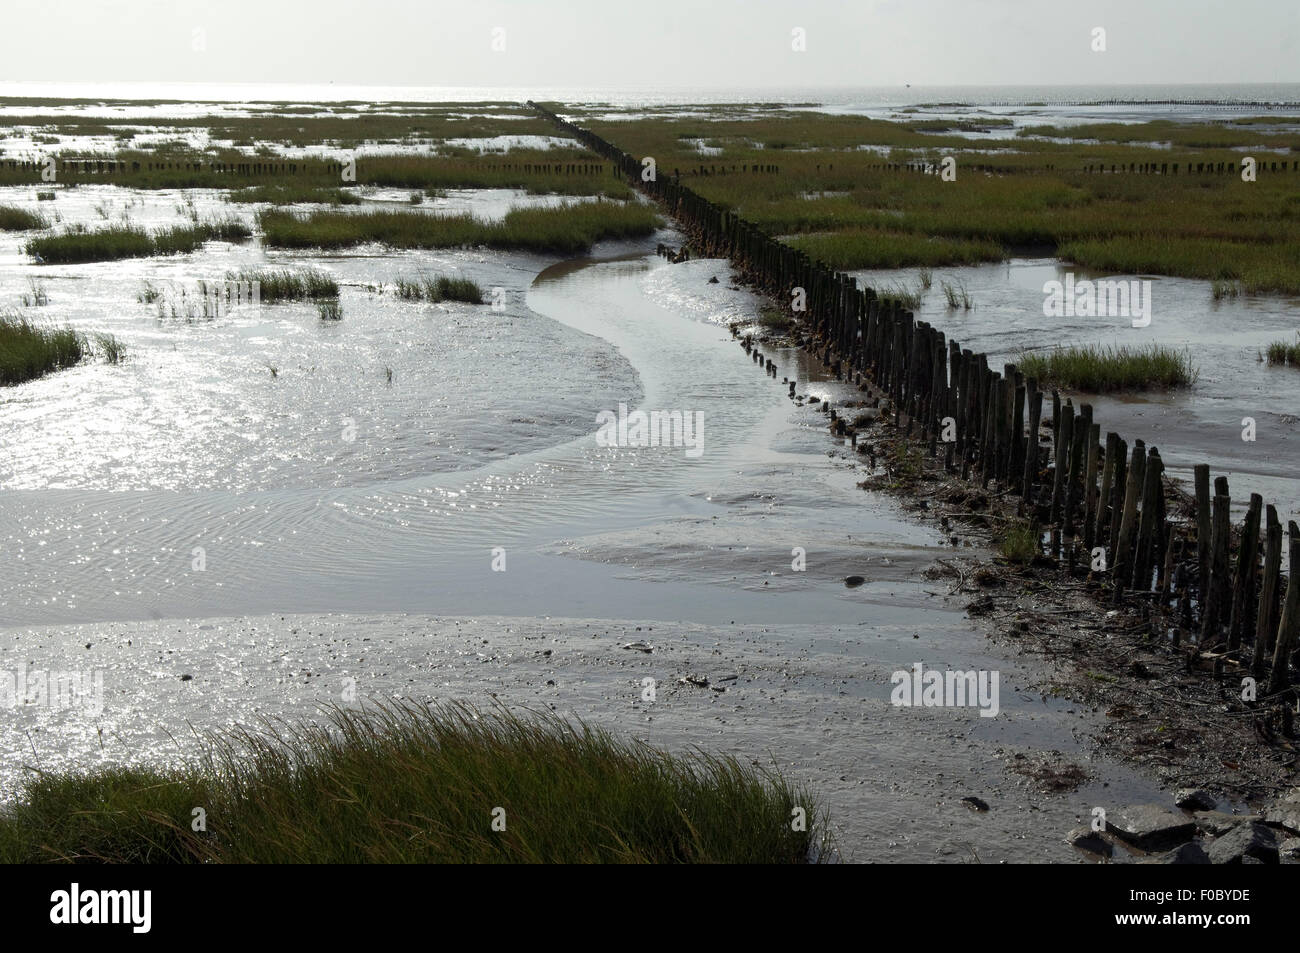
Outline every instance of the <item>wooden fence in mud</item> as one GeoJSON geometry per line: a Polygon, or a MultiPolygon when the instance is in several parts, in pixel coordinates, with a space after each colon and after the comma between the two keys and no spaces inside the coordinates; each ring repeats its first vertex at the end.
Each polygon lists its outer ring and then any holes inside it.
{"type": "MultiPolygon", "coordinates": [[[[767,235],[750,222],[696,194],[674,177],[642,177],[643,161],[532,102],[532,107],[596,153],[614,162],[619,173],[666,207],[704,257],[728,257],[757,288],[789,303],[801,288],[805,298],[804,321],[815,353],[837,378],[882,391],[906,435],[919,438],[933,458],[943,449],[945,467],[966,479],[1019,497],[1021,513],[1049,540],[1054,553],[1071,572],[1080,559],[1109,585],[1112,601],[1146,609],[1155,632],[1213,659],[1216,673],[1232,668],[1257,683],[1257,707],[1279,706],[1284,734],[1292,734],[1292,667],[1300,630],[1300,527],[1289,521],[1289,578],[1282,573],[1283,529],[1275,508],[1253,493],[1241,528],[1232,527],[1227,477],[1212,478],[1207,464],[1194,466],[1194,494],[1187,496],[1166,477],[1158,449],[1107,432],[1104,447],[1091,405],[1047,394],[1013,364],[991,369],[987,356],[965,349],[900,305],[767,235]],[[1039,439],[1048,398],[1052,439],[1039,439]]],[[[851,428],[830,409],[833,430],[843,437],[851,428]]]]}
{"type": "MultiPolygon", "coordinates": [[[[1188,162],[1182,163],[1177,162],[1107,163],[1088,164],[1084,166],[1084,173],[1125,174],[1145,174],[1178,175],[1181,165],[1185,175],[1235,175],[1238,171],[1238,164],[1232,161],[1222,162],[1188,162]]],[[[1288,171],[1288,161],[1257,161],[1255,169],[1257,174],[1284,173],[1288,171]]],[[[1300,160],[1293,160],[1290,164],[1290,172],[1300,172],[1300,160]]]]}

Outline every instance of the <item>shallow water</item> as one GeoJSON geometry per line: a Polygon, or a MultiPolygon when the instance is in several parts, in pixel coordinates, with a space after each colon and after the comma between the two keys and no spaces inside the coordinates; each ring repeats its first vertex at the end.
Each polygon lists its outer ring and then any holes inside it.
{"type": "MultiPolygon", "coordinates": [[[[1168,470],[1189,480],[1192,466],[1207,462],[1215,475],[1228,475],[1235,505],[1244,506],[1253,491],[1278,506],[1281,519],[1300,519],[1300,372],[1290,367],[1270,367],[1258,359],[1270,341],[1293,339],[1300,327],[1300,298],[1270,295],[1213,301],[1210,282],[1152,275],[1109,275],[1046,259],[1015,259],[1001,264],[933,270],[933,285],[916,314],[971,351],[988,353],[991,366],[999,371],[1021,351],[1073,345],[1140,346],[1157,343],[1188,351],[1200,373],[1194,385],[1186,390],[1119,397],[1070,393],[1076,405],[1091,403],[1103,433],[1114,430],[1130,443],[1136,438],[1158,448],[1168,470]],[[1152,309],[1150,326],[1135,329],[1132,317],[1045,316],[1044,283],[1064,280],[1071,271],[1077,280],[1103,278],[1150,281],[1152,309]],[[972,311],[948,309],[941,288],[942,281],[964,284],[975,302],[972,311]],[[1242,440],[1244,417],[1255,420],[1256,440],[1242,440]]],[[[917,288],[919,281],[916,269],[855,271],[860,286],[917,288]]]]}
{"type": "MultiPolygon", "coordinates": [[[[0,671],[94,668],[104,677],[103,711],[26,704],[0,718],[0,798],[12,796],[27,767],[53,770],[124,761],[166,763],[195,752],[190,732],[313,713],[340,700],[341,678],[356,678],[359,696],[544,706],[671,747],[698,745],[777,767],[822,795],[846,857],[858,860],[1079,860],[1062,838],[1091,808],[1159,797],[1155,782],[1090,750],[1098,715],[1030,690],[1043,671],[986,642],[923,569],[951,550],[936,532],[905,519],[896,503],[861,491],[862,466],[827,438],[824,418],[753,366],[725,327],[756,315],[756,302],[717,260],[669,265],[651,251],[664,234],[564,262],[490,252],[394,253],[363,249],[309,259],[344,282],[342,322],[323,324],[306,305],[266,305],[207,321],[170,320],[134,299],[143,280],[184,282],[250,263],[302,264],[305,257],[216,242],[189,258],[42,269],[57,320],[117,333],[129,346],[125,365],[90,364],[11,390],[0,405],[4,465],[0,514],[0,671]],[[919,661],[929,667],[1002,672],[1001,715],[988,720],[967,709],[898,709],[889,704],[890,673],[919,661]],[[596,414],[619,405],[703,414],[703,452],[597,444],[596,414]],[[367,287],[418,271],[464,274],[507,291],[505,308],[406,304],[367,287]],[[1042,795],[1011,769],[1020,756],[1086,764],[1092,781],[1072,795],[1042,795]],[[973,816],[960,799],[974,793],[994,808],[973,816]],[[645,677],[662,686],[654,706],[640,701],[645,677]],[[725,693],[681,682],[705,674],[725,693]],[[794,550],[806,552],[807,571],[792,571],[794,550]],[[343,418],[355,421],[355,440],[344,440],[343,418]]],[[[849,396],[799,352],[780,351],[777,371],[817,396],[849,396]]],[[[0,266],[11,283],[34,270],[9,246],[0,266]]],[[[151,197],[157,221],[166,220],[168,197],[151,197]]],[[[489,208],[500,196],[447,200],[489,208]]]]}

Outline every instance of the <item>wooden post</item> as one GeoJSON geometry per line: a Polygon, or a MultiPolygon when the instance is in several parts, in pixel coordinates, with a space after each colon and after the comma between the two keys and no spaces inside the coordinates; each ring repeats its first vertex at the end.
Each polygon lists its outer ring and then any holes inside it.
{"type": "Polygon", "coordinates": [[[1040,427],[1044,394],[1037,387],[1035,382],[1031,381],[1031,389],[1029,397],[1029,422],[1025,453],[1023,485],[1023,496],[1028,501],[1032,501],[1039,460],[1039,439],[1038,432],[1040,427]]]}
{"type": "Polygon", "coordinates": [[[1158,501],[1163,466],[1157,449],[1152,447],[1149,451],[1145,469],[1141,516],[1133,565],[1132,589],[1142,592],[1150,592],[1152,587],[1152,557],[1157,529],[1158,501]]]}
{"type": "Polygon", "coordinates": [[[1132,574],[1132,561],[1130,557],[1133,538],[1136,529],[1138,500],[1142,490],[1143,464],[1145,457],[1145,446],[1143,441],[1136,439],[1129,463],[1118,534],[1112,556],[1112,575],[1114,583],[1114,601],[1118,603],[1132,574]]]}
{"type": "Polygon", "coordinates": [[[1206,599],[1210,572],[1210,561],[1212,530],[1211,526],[1209,465],[1200,463],[1194,467],[1197,525],[1197,546],[1199,594],[1198,598],[1203,610],[1206,599]]]}
{"type": "Polygon", "coordinates": [[[1072,402],[1067,399],[1065,406],[1061,408],[1057,414],[1058,427],[1054,432],[1055,468],[1049,522],[1053,526],[1059,526],[1064,499],[1065,483],[1072,444],[1074,412],[1072,402]]]}
{"type": "Polygon", "coordinates": [[[1300,630],[1300,530],[1295,521],[1289,521],[1289,562],[1290,572],[1288,580],[1285,604],[1277,633],[1271,676],[1267,692],[1274,694],[1284,689],[1289,684],[1289,657],[1300,630]]]}
{"type": "Polygon", "coordinates": [[[1202,646],[1207,647],[1217,643],[1228,570],[1228,550],[1230,530],[1230,497],[1225,494],[1215,494],[1213,505],[1210,578],[1206,600],[1202,607],[1201,633],[1200,638],[1202,646]]]}
{"type": "Polygon", "coordinates": [[[1111,489],[1115,479],[1117,459],[1121,454],[1118,448],[1119,439],[1116,433],[1108,431],[1103,465],[1101,489],[1097,499],[1096,520],[1092,545],[1108,546],[1109,542],[1107,532],[1109,525],[1109,512],[1111,489]]]}
{"type": "Polygon", "coordinates": [[[1252,614],[1256,604],[1255,588],[1258,571],[1258,551],[1262,496],[1252,493],[1240,544],[1235,578],[1228,637],[1228,649],[1233,650],[1239,649],[1245,630],[1253,624],[1252,614]]]}
{"type": "Polygon", "coordinates": [[[1090,555],[1095,543],[1095,515],[1098,503],[1097,490],[1097,474],[1100,432],[1100,424],[1090,424],[1087,436],[1087,450],[1084,477],[1084,545],[1090,555]]]}
{"type": "Polygon", "coordinates": [[[1261,592],[1258,608],[1255,641],[1251,670],[1257,679],[1262,676],[1265,662],[1272,648],[1278,625],[1278,598],[1282,540],[1282,528],[1274,506],[1270,504],[1266,510],[1265,558],[1261,592]]]}

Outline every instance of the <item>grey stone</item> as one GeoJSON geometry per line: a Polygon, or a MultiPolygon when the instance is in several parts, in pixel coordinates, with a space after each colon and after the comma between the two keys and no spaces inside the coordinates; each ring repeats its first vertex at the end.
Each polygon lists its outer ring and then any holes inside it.
{"type": "Polygon", "coordinates": [[[1216,837],[1225,833],[1245,821],[1255,819],[1218,811],[1210,811],[1196,814],[1194,820],[1198,828],[1206,833],[1216,837]]]}
{"type": "Polygon", "coordinates": [[[1143,850],[1167,850],[1188,841],[1196,834],[1196,824],[1186,815],[1158,804],[1140,804],[1122,808],[1108,815],[1106,825],[1108,830],[1123,840],[1143,850]]]}
{"type": "Polygon", "coordinates": [[[1292,837],[1283,840],[1278,849],[1279,863],[1284,864],[1300,864],[1300,838],[1292,837]]]}
{"type": "Polygon", "coordinates": [[[1300,833],[1300,789],[1293,789],[1284,799],[1269,806],[1264,817],[1266,823],[1282,827],[1293,833],[1300,833]]]}
{"type": "Polygon", "coordinates": [[[1177,791],[1175,797],[1175,803],[1177,807],[1195,811],[1211,811],[1217,807],[1217,799],[1208,792],[1201,789],[1185,788],[1177,791]]]}
{"type": "Polygon", "coordinates": [[[1200,844],[1196,842],[1187,842],[1174,849],[1143,862],[1155,864],[1211,864],[1210,858],[1200,844]]]}
{"type": "Polygon", "coordinates": [[[1278,835],[1270,828],[1257,822],[1251,821],[1237,826],[1209,844],[1208,853],[1212,863],[1221,864],[1243,863],[1247,857],[1263,862],[1274,863],[1278,862],[1278,835]]]}
{"type": "Polygon", "coordinates": [[[1113,848],[1110,842],[1104,838],[1101,833],[1093,830],[1089,827],[1080,827],[1073,830],[1068,834],[1066,839],[1068,843],[1079,849],[1106,857],[1112,856],[1113,848]]]}

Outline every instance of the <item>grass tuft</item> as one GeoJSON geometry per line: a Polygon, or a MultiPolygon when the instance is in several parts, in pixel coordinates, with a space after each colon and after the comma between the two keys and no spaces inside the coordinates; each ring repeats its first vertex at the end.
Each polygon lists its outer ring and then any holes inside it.
{"type": "Polygon", "coordinates": [[[468,215],[435,215],[413,211],[379,210],[356,213],[329,211],[298,214],[276,209],[263,210],[258,217],[267,247],[308,248],[339,248],[374,242],[398,248],[433,248],[475,246],[573,254],[584,252],[600,240],[646,236],[661,222],[656,212],[647,206],[598,201],[562,207],[514,208],[500,222],[485,222],[468,215]]]}
{"type": "Polygon", "coordinates": [[[480,304],[483,298],[483,291],[474,281],[464,278],[458,278],[421,276],[413,280],[399,279],[396,284],[396,295],[403,300],[420,300],[434,302],[449,300],[480,304]]]}
{"type": "Polygon", "coordinates": [[[1022,522],[1009,527],[998,540],[997,547],[1001,555],[1010,562],[1020,565],[1030,565],[1041,553],[1041,540],[1038,528],[1031,524],[1022,522]]]}
{"type": "Polygon", "coordinates": [[[17,231],[41,229],[48,227],[48,223],[44,217],[36,213],[12,205],[0,205],[0,231],[17,231]]]}
{"type": "Polygon", "coordinates": [[[102,356],[106,363],[113,365],[118,365],[125,359],[126,349],[125,345],[114,334],[101,332],[93,334],[94,349],[102,356]]]}
{"type": "Polygon", "coordinates": [[[15,385],[76,364],[81,361],[85,353],[84,343],[81,337],[71,329],[43,328],[32,323],[15,312],[0,314],[0,386],[15,385]]]}
{"type": "Polygon", "coordinates": [[[16,802],[0,815],[0,862],[231,863],[802,863],[825,853],[824,821],[814,800],[773,773],[699,753],[675,756],[641,743],[618,740],[602,730],[545,714],[526,719],[500,710],[486,715],[462,705],[428,707],[408,704],[330,711],[327,725],[275,723],[206,737],[202,756],[193,766],[163,771],[134,768],[102,768],[90,773],[39,773],[24,785],[16,802]],[[191,831],[193,808],[205,808],[207,831],[191,831]],[[806,811],[807,831],[792,830],[796,807],[806,811]]]}
{"type": "Polygon", "coordinates": [[[1195,383],[1198,373],[1188,353],[1164,345],[1153,344],[1141,347],[1127,347],[1076,346],[1043,352],[1021,352],[1016,364],[1026,377],[1038,378],[1040,384],[1087,392],[1131,391],[1188,387],[1195,383]]]}
{"type": "Polygon", "coordinates": [[[1289,365],[1295,367],[1300,367],[1300,332],[1298,332],[1297,341],[1290,342],[1284,341],[1276,341],[1269,344],[1266,351],[1268,365],[1279,366],[1289,365]]]}
{"type": "Polygon", "coordinates": [[[277,301],[300,300],[337,299],[339,295],[339,285],[333,277],[322,271],[311,269],[296,272],[288,269],[244,269],[236,272],[232,271],[226,273],[227,281],[243,283],[255,283],[258,289],[258,297],[261,303],[273,303],[277,301]]]}

